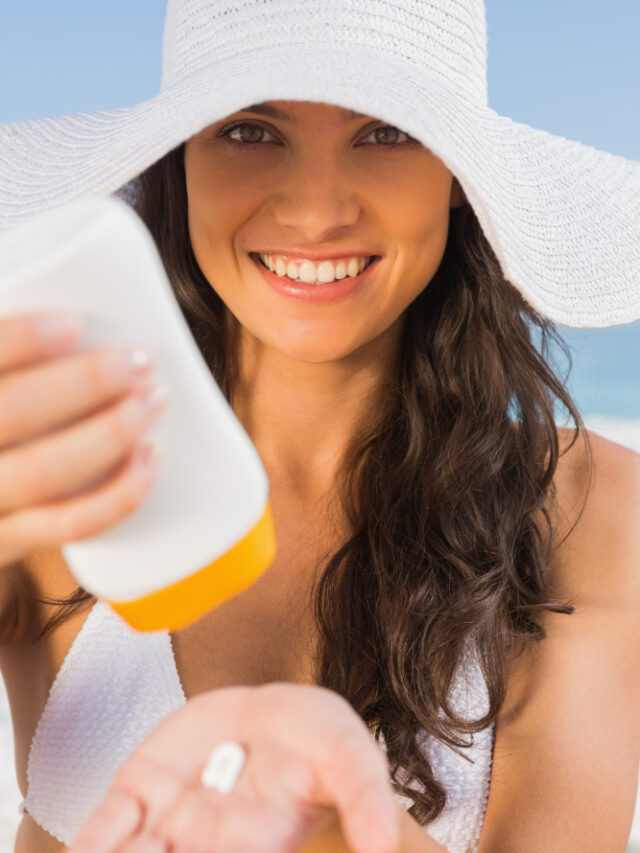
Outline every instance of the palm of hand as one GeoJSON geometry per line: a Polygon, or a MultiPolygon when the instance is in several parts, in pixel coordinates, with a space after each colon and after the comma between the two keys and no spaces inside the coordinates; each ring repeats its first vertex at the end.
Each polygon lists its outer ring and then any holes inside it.
{"type": "Polygon", "coordinates": [[[342,698],[323,688],[281,683],[254,687],[227,688],[201,694],[162,722],[134,752],[116,775],[103,802],[81,831],[69,853],[190,853],[210,851],[217,853],[294,853],[332,821],[337,808],[349,843],[357,853],[392,852],[397,842],[396,811],[385,758],[373,741],[363,722],[342,698]],[[234,788],[228,795],[202,787],[199,777],[212,747],[225,740],[236,740],[245,748],[246,760],[234,788]]]}

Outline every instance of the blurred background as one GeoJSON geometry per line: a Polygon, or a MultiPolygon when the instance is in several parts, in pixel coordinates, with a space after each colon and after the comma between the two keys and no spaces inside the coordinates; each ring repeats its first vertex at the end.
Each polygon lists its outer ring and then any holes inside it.
{"type": "MultiPolygon", "coordinates": [[[[489,96],[492,109],[519,122],[635,160],[640,160],[640,55],[636,46],[640,29],[640,2],[633,0],[538,0],[535,4],[507,0],[486,0],[489,41],[489,96]]],[[[133,106],[158,94],[161,76],[161,44],[166,4],[163,0],[114,0],[89,3],[83,0],[0,0],[0,123],[133,106]]],[[[606,329],[575,329],[556,327],[569,347],[573,363],[568,385],[589,428],[640,452],[640,321],[606,329]]],[[[4,759],[12,754],[11,724],[3,690],[0,686],[0,853],[12,851],[19,797],[11,761],[4,759]]],[[[640,812],[638,808],[629,851],[640,853],[640,812]]],[[[566,363],[558,352],[558,366],[566,363]]]]}

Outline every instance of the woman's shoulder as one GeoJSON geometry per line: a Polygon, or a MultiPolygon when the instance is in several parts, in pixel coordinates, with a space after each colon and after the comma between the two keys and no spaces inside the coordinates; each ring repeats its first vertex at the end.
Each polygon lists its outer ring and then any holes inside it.
{"type": "Polygon", "coordinates": [[[587,440],[592,452],[594,465],[604,472],[616,466],[640,466],[640,453],[603,436],[592,430],[588,429],[581,431],[581,437],[574,441],[575,433],[573,429],[559,427],[558,432],[561,457],[559,467],[576,471],[585,467],[588,462],[587,440]]]}
{"type": "Polygon", "coordinates": [[[574,442],[574,430],[559,429],[560,455],[555,477],[556,495],[553,510],[557,546],[553,575],[560,594],[585,590],[593,586],[593,591],[640,595],[640,454],[589,430],[574,442]],[[616,580],[616,590],[609,589],[614,576],[616,580]]]}
{"type": "Polygon", "coordinates": [[[590,469],[593,475],[591,486],[597,488],[599,493],[617,484],[618,478],[626,472],[633,482],[640,470],[640,454],[634,450],[613,441],[592,430],[582,430],[576,439],[574,430],[566,428],[558,428],[560,455],[556,474],[558,486],[571,489],[583,490],[587,487],[590,469]]]}
{"type": "Polygon", "coordinates": [[[572,614],[542,611],[537,618],[546,635],[541,643],[529,643],[511,666],[506,697],[497,720],[490,797],[478,853],[498,849],[593,850],[624,849],[635,804],[640,733],[637,711],[640,695],[636,664],[640,657],[640,623],[636,617],[640,591],[640,455],[591,431],[572,444],[573,431],[560,430],[561,455],[555,474],[556,495],[551,514],[555,543],[549,564],[549,599],[575,607],[572,614]]]}

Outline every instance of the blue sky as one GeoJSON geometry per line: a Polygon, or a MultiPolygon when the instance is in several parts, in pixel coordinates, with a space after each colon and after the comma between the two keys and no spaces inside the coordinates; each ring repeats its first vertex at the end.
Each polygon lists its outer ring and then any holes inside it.
{"type": "MultiPolygon", "coordinates": [[[[640,11],[640,0],[487,0],[490,106],[512,119],[640,161],[640,11]]],[[[165,0],[0,0],[0,122],[130,106],[155,95],[160,88],[161,42],[165,10],[165,0]]],[[[571,386],[583,412],[640,418],[640,322],[603,330],[561,330],[573,349],[575,362],[571,386]]]]}

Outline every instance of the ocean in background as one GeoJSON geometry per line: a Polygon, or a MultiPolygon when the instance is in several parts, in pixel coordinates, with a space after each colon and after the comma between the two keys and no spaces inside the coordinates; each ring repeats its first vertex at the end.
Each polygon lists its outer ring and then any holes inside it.
{"type": "MultiPolygon", "coordinates": [[[[568,387],[582,415],[587,417],[596,416],[633,420],[640,420],[640,320],[633,323],[599,329],[580,329],[557,325],[556,329],[570,349],[573,365],[569,376],[568,387]]],[[[560,355],[560,364],[566,364],[564,357],[560,355]]]]}

